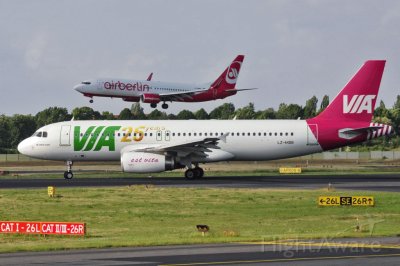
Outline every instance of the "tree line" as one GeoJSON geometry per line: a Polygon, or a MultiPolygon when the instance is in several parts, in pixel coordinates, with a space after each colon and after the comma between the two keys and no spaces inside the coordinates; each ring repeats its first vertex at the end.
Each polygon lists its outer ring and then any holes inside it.
{"type": "MultiPolygon", "coordinates": [[[[182,120],[195,119],[199,120],[216,119],[299,119],[305,119],[313,117],[323,111],[329,104],[329,98],[326,94],[318,106],[318,97],[314,96],[307,100],[304,107],[297,104],[291,104],[281,103],[276,111],[272,107],[264,110],[255,110],[254,104],[250,103],[246,106],[236,109],[232,103],[225,103],[208,112],[202,108],[194,112],[187,110],[183,110],[176,114],[167,114],[166,112],[155,109],[146,115],[143,110],[139,102],[132,104],[131,108],[125,108],[117,115],[107,111],[101,113],[89,107],[78,107],[73,109],[70,114],[66,108],[56,107],[51,107],[39,112],[35,115],[26,115],[18,114],[11,116],[0,115],[0,153],[10,152],[14,152],[19,142],[30,136],[39,128],[45,125],[58,122],[71,120],[73,118],[77,120],[182,120]]],[[[375,149],[386,150],[400,147],[399,129],[400,121],[400,95],[398,95],[396,100],[391,108],[387,108],[382,100],[374,112],[374,122],[384,123],[392,125],[398,136],[390,138],[382,138],[369,141],[363,144],[356,145],[353,149],[360,150],[366,150],[375,149]]]]}

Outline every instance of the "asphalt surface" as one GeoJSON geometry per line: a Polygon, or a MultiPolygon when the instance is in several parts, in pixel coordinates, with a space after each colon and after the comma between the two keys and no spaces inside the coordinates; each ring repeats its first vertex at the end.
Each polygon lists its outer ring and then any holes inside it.
{"type": "Polygon", "coordinates": [[[288,176],[258,176],[234,177],[230,176],[214,177],[205,177],[201,179],[193,180],[187,180],[184,178],[115,178],[102,177],[96,178],[75,178],[70,180],[66,180],[61,177],[58,179],[41,178],[39,174],[37,178],[21,179],[16,178],[10,179],[0,179],[0,188],[16,188],[20,189],[35,188],[40,188],[49,186],[64,187],[94,187],[117,186],[142,185],[151,185],[163,187],[209,187],[232,188],[276,188],[309,189],[316,189],[327,188],[329,184],[337,189],[365,190],[378,191],[385,191],[400,192],[400,173],[398,174],[349,175],[310,175],[288,176]]]}
{"type": "Polygon", "coordinates": [[[227,244],[171,246],[155,247],[98,249],[46,252],[26,252],[0,254],[0,265],[7,265],[137,265],[267,265],[360,265],[397,265],[400,260],[400,244],[398,238],[378,238],[380,239],[346,240],[288,241],[281,241],[247,244],[227,244]]]}

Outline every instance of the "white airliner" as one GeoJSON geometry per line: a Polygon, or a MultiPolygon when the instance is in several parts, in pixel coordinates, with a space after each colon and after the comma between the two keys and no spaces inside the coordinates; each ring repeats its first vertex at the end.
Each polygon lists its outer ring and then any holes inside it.
{"type": "Polygon", "coordinates": [[[56,123],[42,127],[32,136],[22,141],[18,147],[19,152],[32,157],[41,159],[67,161],[67,169],[64,176],[67,180],[73,177],[72,161],[120,161],[123,172],[142,173],[152,173],[186,167],[185,177],[189,179],[203,176],[204,172],[198,165],[201,163],[238,160],[242,161],[271,160],[299,156],[329,150],[378,137],[391,134],[392,126],[382,124],[371,123],[374,108],[384,68],[385,61],[367,61],[325,110],[316,117],[305,120],[256,120],[166,121],[71,121],[56,123]]]}
{"type": "Polygon", "coordinates": [[[234,95],[239,91],[250,90],[253,89],[239,89],[235,88],[236,83],[239,75],[240,69],[244,59],[244,55],[238,55],[217,79],[213,82],[201,84],[189,84],[155,81],[151,81],[153,73],[145,80],[134,80],[110,78],[106,79],[102,78],[89,80],[84,81],[74,87],[74,89],[86,96],[91,98],[90,102],[93,103],[93,96],[117,98],[122,98],[124,101],[149,103],[154,109],[158,103],[163,102],[162,106],[163,110],[168,108],[167,102],[177,101],[180,102],[202,102],[225,98],[234,95]]]}

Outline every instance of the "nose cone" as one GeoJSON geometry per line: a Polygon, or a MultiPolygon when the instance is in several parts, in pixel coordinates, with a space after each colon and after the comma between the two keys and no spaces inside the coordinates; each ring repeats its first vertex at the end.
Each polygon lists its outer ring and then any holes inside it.
{"type": "Polygon", "coordinates": [[[17,148],[19,152],[20,153],[25,155],[29,155],[29,150],[31,150],[28,139],[26,139],[19,143],[19,144],[17,148]]]}
{"type": "Polygon", "coordinates": [[[82,93],[84,90],[84,85],[83,84],[79,84],[73,87],[73,89],[77,91],[82,93]]]}

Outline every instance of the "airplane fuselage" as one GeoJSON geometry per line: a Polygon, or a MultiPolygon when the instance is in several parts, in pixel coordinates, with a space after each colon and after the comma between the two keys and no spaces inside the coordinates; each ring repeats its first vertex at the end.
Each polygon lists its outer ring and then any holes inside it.
{"type": "Polygon", "coordinates": [[[226,135],[226,140],[218,142],[220,149],[212,150],[208,157],[198,159],[199,162],[203,162],[226,160],[270,160],[298,156],[322,151],[321,147],[305,120],[220,120],[202,121],[168,121],[164,120],[146,121],[115,121],[72,121],[58,123],[43,127],[39,131],[47,132],[47,138],[33,136],[24,141],[24,153],[36,158],[54,160],[89,161],[104,160],[119,161],[121,157],[121,151],[128,146],[137,148],[170,144],[177,144],[226,135]]]}
{"type": "Polygon", "coordinates": [[[214,90],[209,90],[210,84],[191,84],[167,82],[140,80],[118,79],[92,79],[94,80],[89,80],[75,86],[74,89],[80,92],[87,97],[91,97],[95,96],[100,97],[112,97],[121,98],[126,101],[139,102],[142,98],[144,94],[161,95],[184,93],[196,92],[196,94],[189,97],[177,97],[173,101],[188,102],[199,102],[220,99],[236,94],[236,91],[230,91],[230,92],[214,90]]]}

